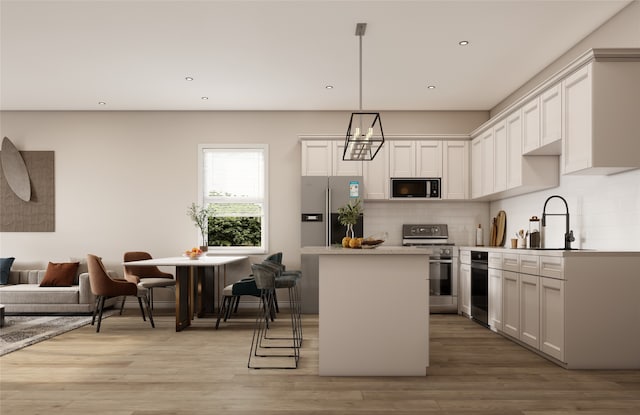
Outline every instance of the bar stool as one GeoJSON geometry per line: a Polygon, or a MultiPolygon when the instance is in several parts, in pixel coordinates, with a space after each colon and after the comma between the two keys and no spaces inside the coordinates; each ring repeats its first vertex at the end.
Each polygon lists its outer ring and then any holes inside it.
{"type": "MultiPolygon", "coordinates": [[[[266,332],[271,329],[269,322],[274,305],[273,299],[276,288],[276,276],[278,271],[275,267],[262,264],[252,264],[251,269],[256,282],[256,286],[260,291],[260,303],[258,307],[248,362],[248,368],[263,369],[296,369],[298,365],[300,355],[297,331],[295,320],[292,312],[291,324],[292,336],[284,339],[291,340],[291,345],[285,346],[280,346],[268,345],[269,341],[274,339],[266,338],[266,332]],[[265,366],[255,363],[257,357],[271,358],[275,357],[280,358],[293,358],[293,365],[279,366],[265,366]],[[280,348],[284,347],[292,349],[292,354],[285,354],[269,353],[264,349],[280,348]]],[[[284,280],[278,284],[282,288],[292,289],[296,284],[292,280],[284,280]]]]}
{"type": "MultiPolygon", "coordinates": [[[[275,273],[275,289],[288,289],[290,317],[292,322],[293,334],[293,338],[287,337],[275,337],[265,336],[265,339],[276,340],[293,340],[297,347],[301,347],[302,343],[301,301],[300,300],[301,297],[298,282],[301,274],[294,273],[284,274],[284,265],[265,260],[260,264],[270,269],[275,273]]],[[[273,347],[289,347],[287,346],[270,346],[273,347]]]]}

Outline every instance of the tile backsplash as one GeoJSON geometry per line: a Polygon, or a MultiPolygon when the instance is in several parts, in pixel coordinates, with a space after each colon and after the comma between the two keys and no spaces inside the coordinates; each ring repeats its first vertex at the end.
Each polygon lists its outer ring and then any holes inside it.
{"type": "MultiPolygon", "coordinates": [[[[380,202],[367,200],[365,204],[365,215],[364,230],[365,236],[385,231],[389,233],[388,245],[402,245],[402,224],[447,224],[450,238],[456,245],[474,245],[477,225],[481,224],[484,229],[488,227],[489,209],[489,203],[485,202],[409,201],[400,201],[380,202]]],[[[488,243],[488,232],[484,232],[486,244],[488,243]]]]}
{"type": "MultiPolygon", "coordinates": [[[[570,227],[574,232],[575,240],[571,247],[587,249],[622,250],[640,251],[640,175],[640,169],[608,176],[584,175],[561,175],[559,187],[548,190],[491,202],[490,207],[490,217],[495,216],[501,209],[507,213],[507,237],[511,237],[518,229],[528,229],[529,218],[534,215],[541,217],[545,200],[552,195],[560,195],[567,200],[570,216],[570,227]]],[[[565,224],[563,217],[550,217],[546,227],[542,229],[543,244],[549,247],[563,246],[563,239],[565,224]]],[[[564,213],[565,209],[564,205],[560,200],[554,199],[547,206],[547,213],[564,213]]]]}
{"type": "MultiPolygon", "coordinates": [[[[570,215],[570,229],[574,230],[575,240],[571,245],[576,248],[591,249],[640,251],[640,169],[608,176],[586,175],[568,175],[560,177],[560,187],[492,202],[457,202],[435,201],[407,202],[365,200],[365,236],[385,231],[389,234],[388,245],[401,245],[401,224],[414,223],[444,223],[449,225],[450,239],[458,246],[475,246],[476,225],[481,224],[484,231],[484,244],[488,246],[490,221],[501,209],[507,213],[505,246],[519,229],[528,230],[531,215],[541,217],[545,200],[552,195],[559,195],[567,199],[570,215]]],[[[562,247],[565,221],[563,216],[548,217],[547,227],[542,228],[543,247],[562,247]]],[[[558,199],[548,202],[547,213],[564,213],[564,204],[558,199]]]]}

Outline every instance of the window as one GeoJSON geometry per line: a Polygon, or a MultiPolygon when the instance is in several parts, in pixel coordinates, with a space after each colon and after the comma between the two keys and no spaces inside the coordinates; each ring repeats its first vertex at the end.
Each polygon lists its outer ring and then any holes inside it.
{"type": "Polygon", "coordinates": [[[267,145],[200,145],[199,150],[199,160],[201,182],[199,186],[202,205],[209,209],[208,229],[208,245],[213,252],[267,253],[267,163],[268,149],[267,145]]]}

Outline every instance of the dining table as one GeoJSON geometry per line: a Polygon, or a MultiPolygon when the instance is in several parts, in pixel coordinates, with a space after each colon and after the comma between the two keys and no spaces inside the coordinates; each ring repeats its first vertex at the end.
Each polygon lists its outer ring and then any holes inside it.
{"type": "Polygon", "coordinates": [[[195,316],[202,317],[209,298],[204,295],[204,283],[206,275],[213,273],[213,288],[214,294],[212,299],[215,304],[215,294],[219,296],[226,284],[226,265],[248,259],[248,256],[221,256],[203,255],[196,258],[191,258],[186,256],[157,258],[136,261],[124,262],[124,266],[160,266],[175,267],[176,286],[175,290],[176,308],[176,332],[181,331],[190,326],[195,316]]]}

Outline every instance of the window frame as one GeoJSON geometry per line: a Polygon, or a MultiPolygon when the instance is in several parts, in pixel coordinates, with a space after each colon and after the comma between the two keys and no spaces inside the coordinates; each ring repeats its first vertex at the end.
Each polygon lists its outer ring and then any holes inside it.
{"type": "Polygon", "coordinates": [[[219,254],[264,254],[268,252],[269,234],[269,178],[268,174],[269,170],[269,152],[268,144],[199,144],[198,147],[198,204],[205,207],[204,196],[204,154],[206,150],[245,149],[250,149],[261,150],[263,154],[263,174],[264,180],[263,213],[261,242],[263,246],[255,247],[232,247],[208,246],[208,253],[219,254]]]}

